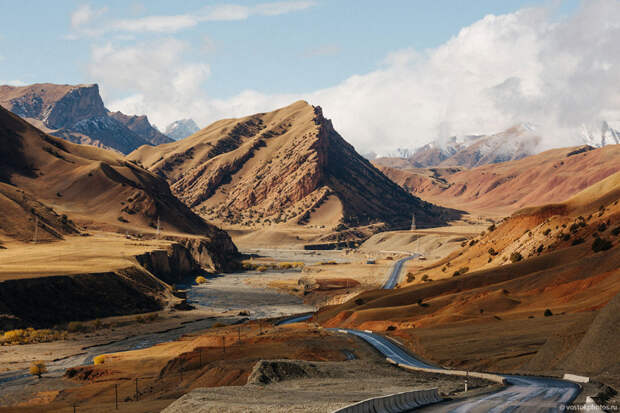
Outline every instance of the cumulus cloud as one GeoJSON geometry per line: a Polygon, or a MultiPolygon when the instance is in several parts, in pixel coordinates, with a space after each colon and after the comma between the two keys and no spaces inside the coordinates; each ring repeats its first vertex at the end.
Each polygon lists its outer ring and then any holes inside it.
{"type": "Polygon", "coordinates": [[[315,1],[302,0],[298,1],[288,1],[265,3],[261,3],[254,6],[247,6],[232,4],[223,4],[207,6],[192,13],[173,15],[157,15],[126,19],[118,19],[98,22],[90,27],[84,27],[95,18],[103,14],[108,9],[94,10],[88,5],[81,5],[71,14],[71,21],[74,32],[66,37],[70,39],[74,39],[80,36],[102,36],[109,32],[154,33],[173,33],[196,26],[201,23],[212,21],[225,21],[244,20],[254,15],[271,16],[284,14],[306,9],[315,5],[315,1]]]}
{"type": "MultiPolygon", "coordinates": [[[[340,84],[321,90],[295,94],[269,95],[249,90],[227,99],[212,99],[200,89],[209,72],[191,63],[182,64],[178,53],[169,62],[163,57],[155,60],[157,64],[144,64],[144,71],[133,68],[124,80],[126,86],[137,85],[139,90],[131,97],[113,104],[131,113],[146,113],[162,126],[175,119],[192,117],[202,126],[223,117],[239,116],[274,109],[302,98],[322,107],[341,134],[361,152],[389,153],[398,148],[413,148],[424,144],[435,138],[455,135],[496,133],[520,122],[534,123],[544,138],[542,149],[579,143],[581,124],[595,124],[603,120],[620,121],[620,49],[617,43],[620,38],[620,2],[612,0],[593,0],[585,2],[573,15],[560,18],[547,8],[531,8],[500,16],[489,15],[462,30],[442,45],[432,50],[399,50],[389,54],[377,69],[369,73],[352,76],[340,84]],[[159,89],[158,83],[163,91],[152,93],[149,89],[159,89]]],[[[100,68],[94,68],[107,89],[109,80],[100,68]]],[[[106,71],[119,72],[114,65],[108,65],[106,71]]],[[[137,50],[130,53],[117,50],[121,55],[140,54],[137,50]]]]}

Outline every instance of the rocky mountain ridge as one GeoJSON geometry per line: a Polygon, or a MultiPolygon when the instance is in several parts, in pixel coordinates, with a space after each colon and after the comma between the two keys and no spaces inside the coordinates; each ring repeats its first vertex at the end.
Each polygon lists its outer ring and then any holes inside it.
{"type": "Polygon", "coordinates": [[[154,145],[173,141],[153,127],[145,116],[130,116],[117,112],[112,113],[106,109],[99,93],[98,84],[79,85],[35,84],[27,86],[0,86],[0,105],[28,121],[43,131],[75,143],[80,143],[119,151],[123,153],[128,153],[142,145],[154,145]]]}
{"type": "Polygon", "coordinates": [[[195,122],[191,119],[182,119],[174,122],[168,125],[165,130],[165,134],[174,140],[178,140],[183,139],[199,131],[200,129],[195,122]]]}
{"type": "Polygon", "coordinates": [[[268,113],[261,113],[238,119],[229,119],[216,122],[187,139],[158,147],[142,147],[128,156],[168,180],[174,193],[189,206],[210,220],[230,224],[253,225],[267,225],[285,223],[300,225],[356,226],[382,222],[391,227],[408,227],[413,213],[421,227],[438,224],[455,215],[453,211],[436,207],[410,195],[391,181],[360,155],[334,130],[331,121],[323,117],[321,109],[300,101],[287,107],[268,113]]]}

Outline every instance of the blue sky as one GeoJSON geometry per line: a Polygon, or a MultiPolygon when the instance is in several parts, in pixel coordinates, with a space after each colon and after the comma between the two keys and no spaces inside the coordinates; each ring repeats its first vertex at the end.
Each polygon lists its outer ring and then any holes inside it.
{"type": "MultiPolygon", "coordinates": [[[[381,2],[367,0],[203,1],[90,1],[42,1],[12,2],[1,0],[2,17],[0,28],[0,83],[28,84],[39,82],[68,83],[99,83],[107,107],[128,113],[145,114],[161,128],[180,117],[192,117],[202,126],[221,117],[237,116],[274,108],[302,98],[321,105],[344,135],[361,150],[373,149],[380,142],[390,149],[415,146],[443,134],[492,132],[520,121],[536,121],[540,108],[567,86],[554,78],[567,81],[578,76],[599,76],[577,63],[558,76],[551,72],[559,59],[579,60],[592,53],[591,46],[578,40],[566,45],[561,39],[579,35],[578,25],[595,26],[593,34],[603,38],[603,47],[618,33],[617,0],[564,1],[480,0],[470,2],[397,0],[381,2]]],[[[554,124],[570,118],[575,108],[556,108],[554,124]]],[[[607,49],[596,50],[607,53],[603,67],[615,67],[618,52],[607,49]]],[[[616,96],[605,96],[594,117],[613,111],[608,105],[616,96]]]]}
{"type": "MultiPolygon", "coordinates": [[[[367,73],[377,67],[389,52],[405,48],[421,50],[436,47],[458,33],[462,27],[467,26],[488,14],[503,14],[542,2],[519,0],[481,0],[470,2],[393,0],[378,6],[379,2],[366,0],[317,0],[306,9],[276,16],[256,16],[241,20],[208,22],[174,32],[175,37],[191,43],[190,53],[210,65],[212,74],[204,86],[211,97],[228,97],[248,88],[268,93],[298,93],[332,86],[355,74],[367,73]],[[211,50],[204,52],[205,36],[211,40],[211,50]]],[[[100,19],[133,19],[153,15],[169,16],[194,13],[206,6],[232,4],[224,1],[155,1],[141,2],[113,1],[97,2],[57,1],[50,7],[50,1],[11,2],[3,0],[0,51],[4,59],[0,68],[0,81],[18,80],[27,83],[47,82],[60,83],[89,83],[94,81],[86,69],[92,45],[113,41],[123,44],[145,39],[162,37],[162,33],[132,33],[133,39],[114,39],[113,35],[67,39],[71,31],[71,14],[81,5],[109,9],[100,19]]],[[[570,12],[578,2],[572,1],[562,3],[562,12],[570,12]]],[[[256,5],[266,2],[246,1],[233,4],[256,5]]]]}

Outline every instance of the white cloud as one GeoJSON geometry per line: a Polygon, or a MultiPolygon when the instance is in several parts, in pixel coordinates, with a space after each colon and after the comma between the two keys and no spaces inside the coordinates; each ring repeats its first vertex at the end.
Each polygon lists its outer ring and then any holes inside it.
{"type": "Polygon", "coordinates": [[[64,37],[68,39],[75,39],[81,36],[100,36],[112,32],[126,32],[141,33],[145,32],[158,33],[173,33],[193,27],[203,22],[244,20],[253,15],[274,16],[306,9],[315,5],[315,1],[302,1],[287,1],[268,3],[263,3],[253,6],[245,6],[233,4],[224,4],[209,6],[192,13],[173,15],[156,15],[137,18],[103,21],[88,27],[84,27],[95,18],[103,14],[108,9],[94,10],[88,5],[81,5],[71,14],[71,21],[74,32],[64,37]]]}
{"type": "Polygon", "coordinates": [[[160,128],[177,119],[190,117],[203,125],[224,117],[234,117],[274,109],[302,98],[323,107],[325,115],[332,118],[338,131],[361,152],[388,153],[399,147],[417,147],[437,137],[475,133],[495,133],[520,122],[535,123],[543,135],[545,147],[566,146],[577,143],[577,131],[583,123],[620,119],[620,49],[617,43],[620,38],[620,2],[612,0],[592,0],[584,3],[574,15],[560,19],[545,8],[525,9],[514,13],[497,16],[490,15],[465,28],[441,46],[425,51],[406,49],[390,53],[375,72],[352,76],[337,86],[307,93],[271,95],[249,90],[227,99],[211,99],[202,91],[209,72],[205,65],[184,62],[177,49],[185,47],[170,40],[165,44],[127,49],[104,49],[93,52],[92,72],[104,87],[133,91],[133,96],[109,103],[111,107],[131,113],[146,113],[160,128]]]}
{"type": "Polygon", "coordinates": [[[78,29],[87,24],[93,22],[91,21],[101,16],[107,12],[107,6],[100,9],[94,9],[88,4],[81,4],[71,15],[71,25],[73,29],[78,29]]]}

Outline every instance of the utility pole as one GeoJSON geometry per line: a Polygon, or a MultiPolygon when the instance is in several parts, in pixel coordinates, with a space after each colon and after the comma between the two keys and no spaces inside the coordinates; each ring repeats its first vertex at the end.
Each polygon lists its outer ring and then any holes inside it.
{"type": "Polygon", "coordinates": [[[138,381],[138,378],[136,378],[135,381],[135,396],[136,402],[139,398],[138,381]]]}
{"type": "Polygon", "coordinates": [[[114,384],[115,392],[115,409],[118,410],[118,384],[114,384]]]}
{"type": "Polygon", "coordinates": [[[159,239],[160,231],[160,218],[158,215],[157,222],[157,227],[156,238],[159,239]]]}
{"type": "Polygon", "coordinates": [[[412,231],[416,229],[415,214],[412,214],[411,231],[412,229],[412,231]]]}

